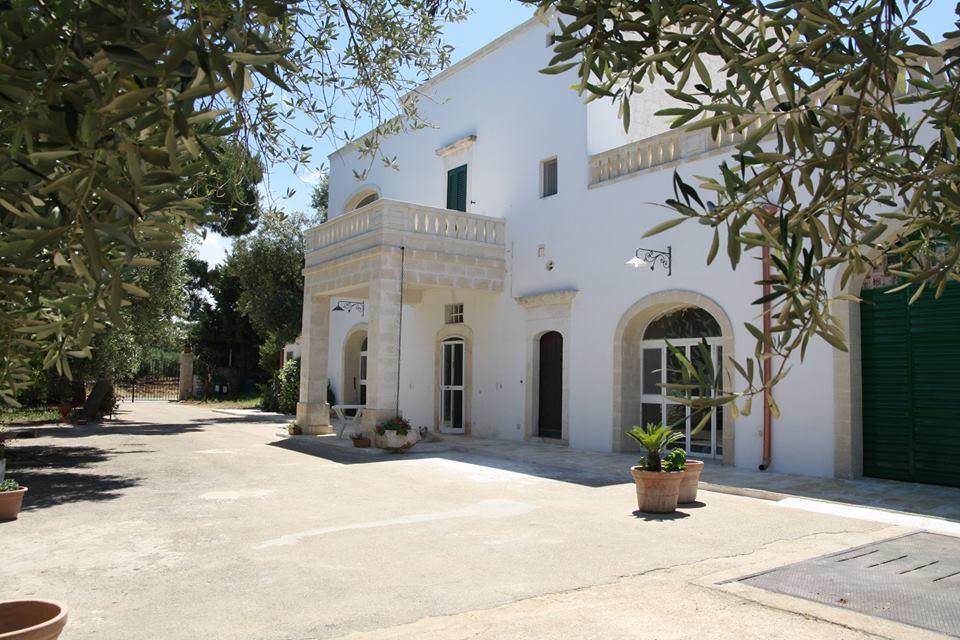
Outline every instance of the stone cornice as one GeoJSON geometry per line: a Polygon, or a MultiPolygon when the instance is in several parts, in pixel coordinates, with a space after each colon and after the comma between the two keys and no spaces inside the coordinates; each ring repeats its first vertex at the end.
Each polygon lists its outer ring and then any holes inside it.
{"type": "Polygon", "coordinates": [[[436,155],[442,157],[467,149],[475,143],[478,135],[470,134],[436,150],[436,155]]]}
{"type": "Polygon", "coordinates": [[[524,296],[515,297],[516,302],[525,308],[531,308],[550,305],[566,304],[567,305],[571,304],[579,291],[575,289],[569,289],[565,290],[560,290],[543,292],[524,296]]]}

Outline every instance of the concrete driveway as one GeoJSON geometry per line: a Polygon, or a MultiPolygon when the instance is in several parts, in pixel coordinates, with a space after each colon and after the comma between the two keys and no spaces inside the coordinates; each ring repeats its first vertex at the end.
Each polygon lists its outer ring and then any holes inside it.
{"type": "Polygon", "coordinates": [[[14,441],[17,462],[7,473],[31,486],[20,521],[0,524],[0,583],[2,598],[41,597],[62,600],[72,611],[63,639],[150,639],[475,638],[801,638],[936,637],[927,632],[838,609],[720,581],[904,533],[905,527],[789,508],[772,501],[701,491],[701,503],[669,517],[637,517],[633,486],[551,467],[450,450],[390,456],[353,451],[327,437],[286,439],[282,423],[174,404],[140,403],[123,407],[118,420],[101,426],[40,428],[36,439],[14,441]]]}

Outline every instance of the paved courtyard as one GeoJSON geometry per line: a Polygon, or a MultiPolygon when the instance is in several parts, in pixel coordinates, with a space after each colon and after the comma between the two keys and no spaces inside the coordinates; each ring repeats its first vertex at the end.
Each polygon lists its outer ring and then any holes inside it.
{"type": "MultiPolygon", "coordinates": [[[[901,535],[928,525],[949,534],[959,524],[874,510],[868,499],[851,508],[795,496],[781,501],[775,491],[805,483],[830,489],[836,484],[774,478],[759,498],[744,495],[746,478],[718,468],[708,470],[717,491],[701,491],[701,502],[667,517],[637,515],[632,485],[619,457],[572,452],[545,445],[516,445],[452,438],[399,455],[354,450],[333,436],[285,438],[281,421],[173,404],[141,403],[123,406],[117,421],[100,426],[38,428],[38,438],[14,440],[18,463],[7,472],[31,486],[20,521],[0,524],[2,597],[46,597],[66,602],[72,612],[63,639],[146,639],[483,638],[929,638],[935,634],[835,607],[778,595],[728,580],[793,562],[901,535]]],[[[952,516],[941,504],[960,494],[921,489],[925,515],[952,516]]],[[[848,486],[848,493],[871,493],[870,483],[848,486]]]]}

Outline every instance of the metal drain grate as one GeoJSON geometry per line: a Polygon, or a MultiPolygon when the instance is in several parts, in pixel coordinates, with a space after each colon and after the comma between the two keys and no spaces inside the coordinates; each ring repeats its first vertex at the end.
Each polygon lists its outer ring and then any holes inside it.
{"type": "Polygon", "coordinates": [[[915,533],[782,567],[735,580],[763,589],[852,610],[951,635],[960,637],[960,539],[931,533],[915,533]]]}

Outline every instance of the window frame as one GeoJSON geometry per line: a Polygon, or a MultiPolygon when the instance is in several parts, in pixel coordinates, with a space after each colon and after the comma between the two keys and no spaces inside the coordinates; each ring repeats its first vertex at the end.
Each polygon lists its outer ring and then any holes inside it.
{"type": "Polygon", "coordinates": [[[444,324],[448,325],[464,323],[464,303],[450,303],[444,305],[444,324]]]}
{"type": "Polygon", "coordinates": [[[540,199],[551,197],[559,193],[559,165],[557,156],[552,156],[541,161],[540,166],[540,199]],[[553,167],[553,183],[554,191],[548,194],[548,167],[553,167]]]}

